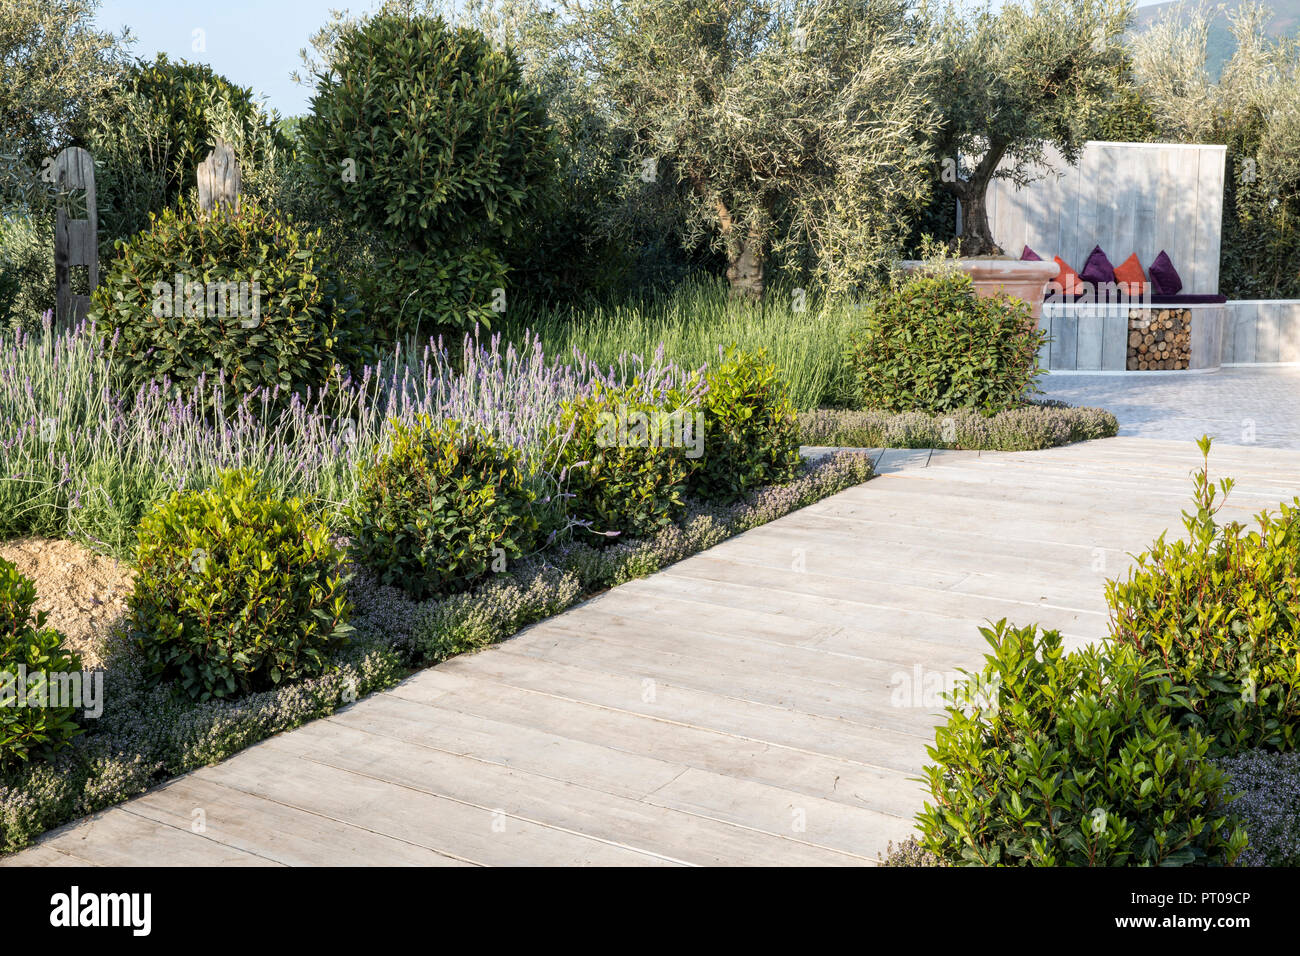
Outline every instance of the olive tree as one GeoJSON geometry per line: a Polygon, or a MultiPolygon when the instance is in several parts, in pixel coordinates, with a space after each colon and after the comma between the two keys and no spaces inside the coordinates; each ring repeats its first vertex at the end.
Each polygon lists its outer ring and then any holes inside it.
{"type": "Polygon", "coordinates": [[[1130,0],[1009,0],[996,10],[989,7],[974,11],[958,0],[946,0],[946,5],[926,8],[927,42],[935,48],[940,62],[931,93],[943,119],[938,144],[939,186],[961,202],[963,231],[954,244],[967,257],[1000,253],[987,221],[986,189],[995,177],[1026,185],[1046,161],[1046,147],[1051,144],[1073,165],[1101,113],[1111,107],[1117,80],[1125,70],[1122,37],[1133,12],[1130,0]]]}
{"type": "Polygon", "coordinates": [[[603,115],[629,133],[636,145],[630,174],[646,180],[665,177],[683,186],[691,209],[687,243],[704,237],[726,254],[728,279],[734,295],[761,298],[772,260],[805,267],[827,292],[842,292],[872,273],[893,254],[911,208],[927,192],[928,135],[936,122],[926,101],[931,55],[917,39],[904,0],[558,0],[549,16],[556,56],[570,63],[569,74],[590,79],[603,115]]]}
{"type": "Polygon", "coordinates": [[[0,155],[0,176],[11,201],[18,192],[20,205],[26,198],[21,192],[31,188],[44,162],[64,147],[75,142],[89,115],[117,78],[124,38],[97,29],[92,22],[97,0],[0,0],[0,155]]]}
{"type": "Polygon", "coordinates": [[[1171,141],[1222,143],[1228,147],[1220,285],[1227,294],[1243,298],[1300,296],[1300,39],[1269,36],[1270,9],[1258,4],[1246,4],[1227,14],[1234,49],[1217,80],[1208,65],[1212,16],[1203,7],[1175,6],[1132,41],[1135,79],[1142,98],[1151,105],[1160,138],[1171,141]]]}

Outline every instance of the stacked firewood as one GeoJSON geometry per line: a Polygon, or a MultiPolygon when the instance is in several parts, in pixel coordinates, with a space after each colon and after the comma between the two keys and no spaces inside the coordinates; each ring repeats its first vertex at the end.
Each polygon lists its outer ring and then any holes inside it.
{"type": "Polygon", "coordinates": [[[1161,370],[1184,369],[1189,368],[1191,309],[1130,309],[1129,314],[1129,330],[1127,370],[1161,370]]]}

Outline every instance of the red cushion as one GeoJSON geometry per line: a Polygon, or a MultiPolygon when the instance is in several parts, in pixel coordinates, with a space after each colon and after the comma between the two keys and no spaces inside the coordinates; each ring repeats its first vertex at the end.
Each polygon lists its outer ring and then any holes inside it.
{"type": "Polygon", "coordinates": [[[1124,294],[1133,297],[1141,295],[1146,278],[1136,253],[1129,256],[1124,262],[1114,268],[1114,278],[1120,289],[1124,294]]]}
{"type": "Polygon", "coordinates": [[[1070,267],[1065,261],[1058,256],[1053,257],[1059,269],[1054,281],[1065,295],[1076,296],[1083,292],[1082,282],[1077,272],[1070,267]]]}

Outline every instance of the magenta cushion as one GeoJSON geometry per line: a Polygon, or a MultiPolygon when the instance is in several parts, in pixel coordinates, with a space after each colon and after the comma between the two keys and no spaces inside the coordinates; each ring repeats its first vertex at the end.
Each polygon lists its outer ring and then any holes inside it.
{"type": "Polygon", "coordinates": [[[1080,279],[1094,286],[1098,286],[1115,282],[1114,269],[1108,258],[1099,246],[1095,246],[1079,273],[1080,279]]]}
{"type": "Polygon", "coordinates": [[[1152,285],[1152,292],[1157,295],[1171,296],[1179,294],[1183,286],[1181,279],[1166,253],[1162,250],[1157,256],[1148,269],[1148,276],[1152,285]]]}
{"type": "Polygon", "coordinates": [[[1032,250],[1029,246],[1025,245],[1021,257],[1020,256],[1021,261],[1042,261],[1041,257],[1032,250]]]}

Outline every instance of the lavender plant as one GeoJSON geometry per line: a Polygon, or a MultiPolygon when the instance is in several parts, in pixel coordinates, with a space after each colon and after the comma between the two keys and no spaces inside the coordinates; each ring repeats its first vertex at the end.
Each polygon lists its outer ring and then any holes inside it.
{"type": "Polygon", "coordinates": [[[662,349],[647,361],[627,354],[614,364],[600,367],[577,351],[566,361],[546,356],[541,340],[529,333],[518,345],[469,333],[455,350],[439,338],[417,349],[399,345],[382,361],[332,385],[278,402],[273,390],[259,389],[229,406],[224,399],[229,384],[220,377],[202,378],[186,389],[164,378],[131,390],[113,360],[115,341],[88,324],[59,334],[50,329],[48,314],[42,334],[0,333],[0,539],[31,534],[74,537],[119,555],[131,549],[137,523],[154,504],[177,490],[210,487],[227,469],[250,469],[271,490],[284,497],[297,496],[333,524],[356,494],[357,463],[387,445],[392,421],[410,424],[421,416],[474,423],[530,457],[544,461],[548,444],[565,440],[554,428],[563,404],[590,392],[597,383],[633,387],[650,398],[683,387],[698,389],[704,371],[684,369],[664,359],[662,349]]]}

